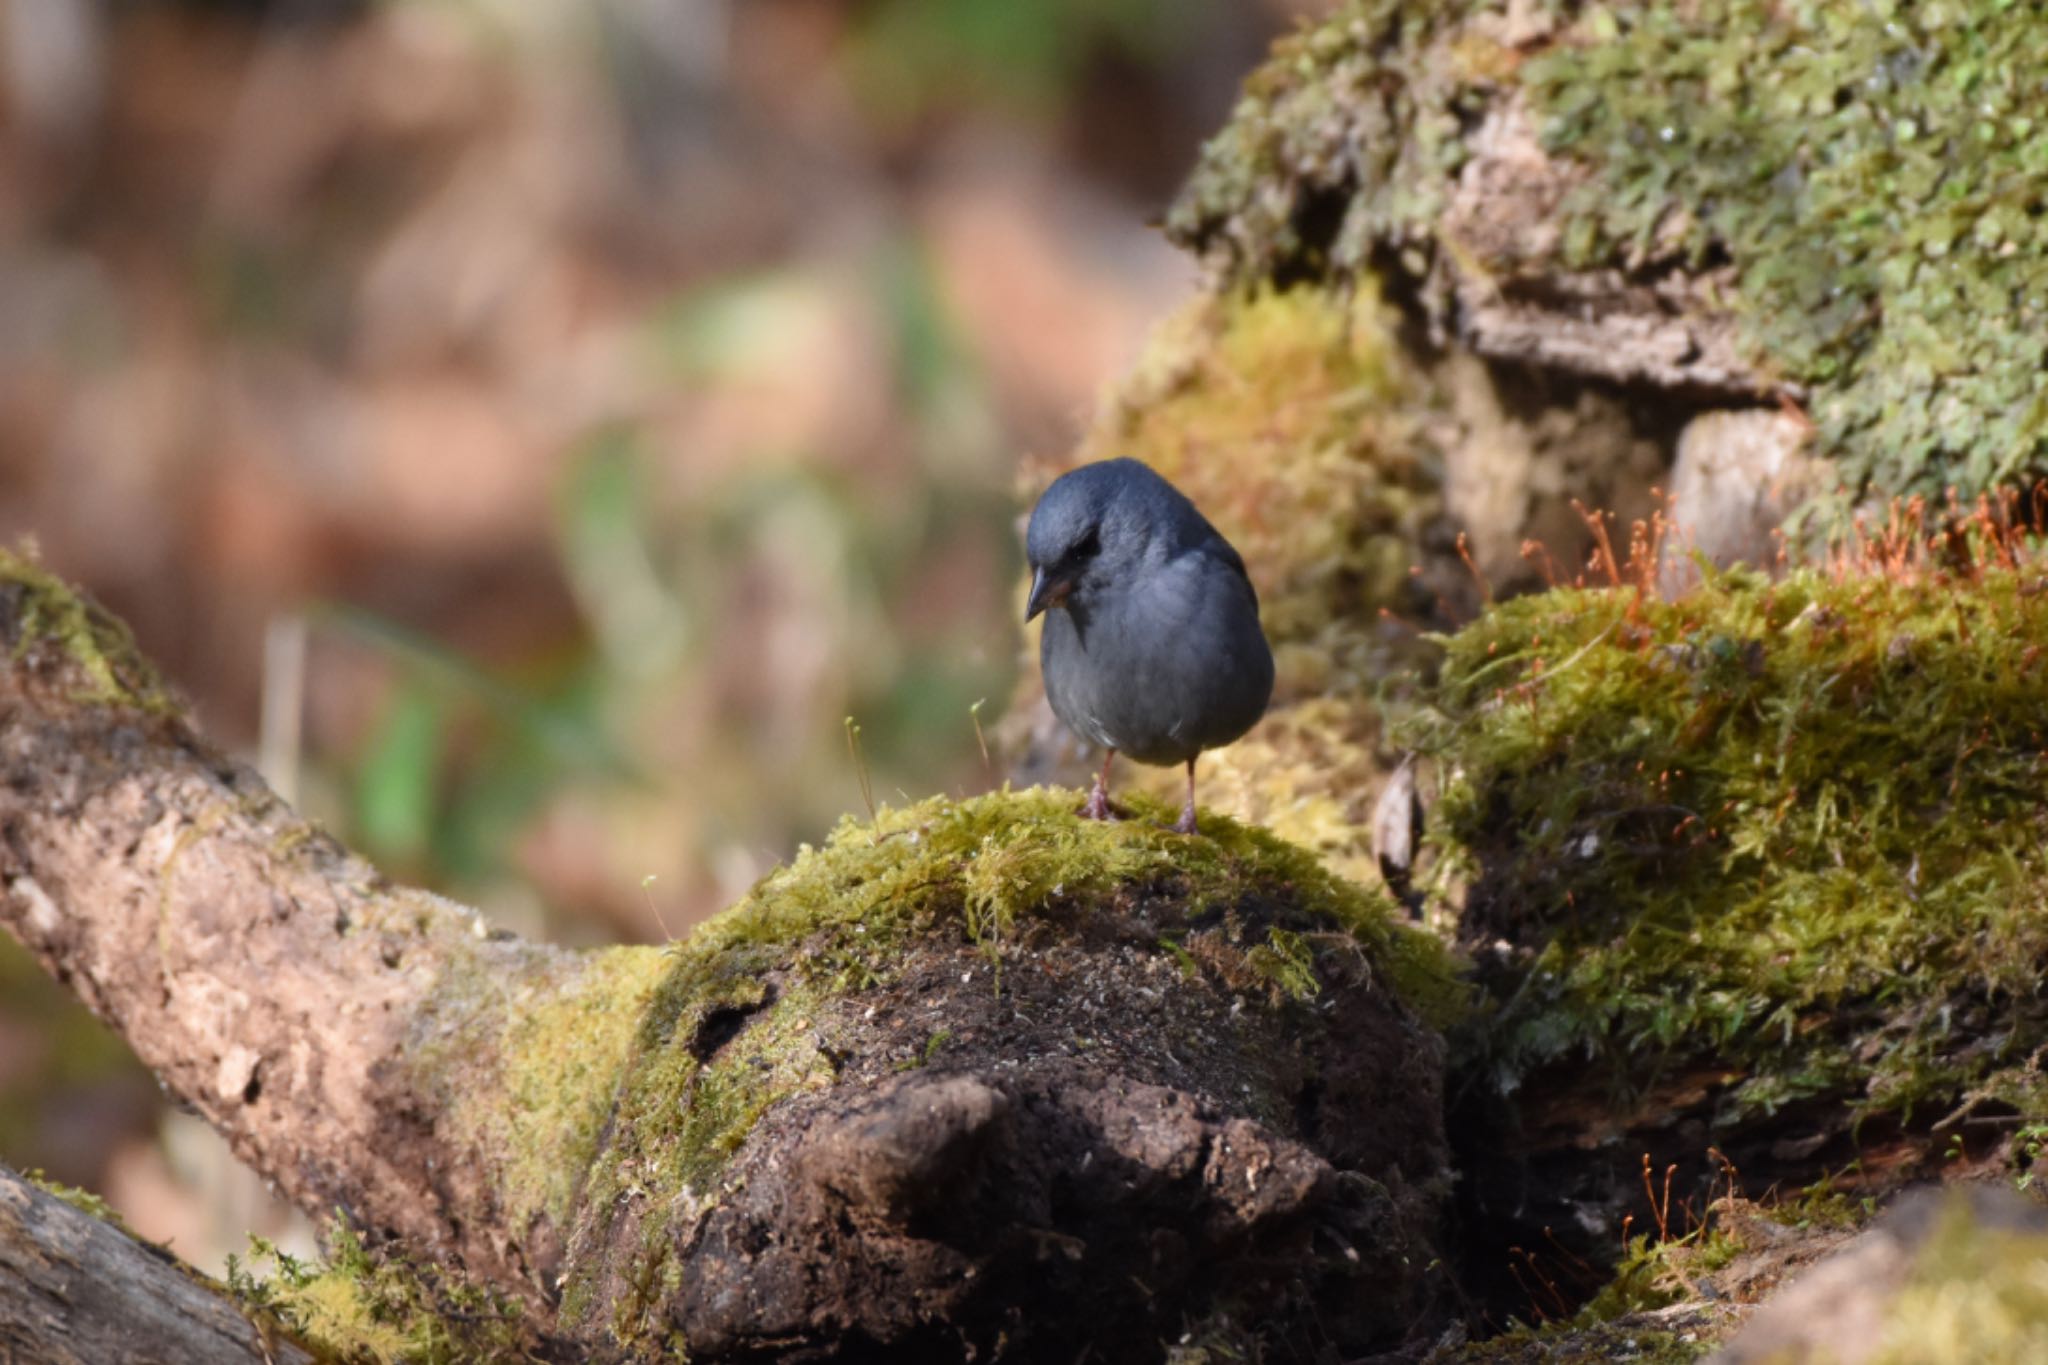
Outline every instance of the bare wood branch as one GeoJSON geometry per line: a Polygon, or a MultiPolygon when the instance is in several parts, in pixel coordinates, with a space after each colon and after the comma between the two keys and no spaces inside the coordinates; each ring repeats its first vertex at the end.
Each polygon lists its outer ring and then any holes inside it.
{"type": "MultiPolygon", "coordinates": [[[[553,1251],[544,1219],[517,1229],[504,1226],[491,1166],[454,1138],[450,1098],[424,1083],[414,1059],[431,1039],[477,1023],[447,1011],[440,987],[453,973],[483,971],[512,989],[572,980],[580,962],[557,950],[483,936],[473,913],[427,893],[397,888],[279,801],[250,769],[224,758],[196,736],[130,645],[125,628],[32,566],[7,556],[0,574],[0,830],[0,922],[127,1041],[164,1082],[227,1136],[236,1154],[316,1214],[339,1210],[369,1230],[401,1236],[415,1250],[460,1261],[493,1284],[535,1294],[553,1251]]],[[[488,1045],[475,1056],[474,1085],[494,1084],[488,1045]]]]}

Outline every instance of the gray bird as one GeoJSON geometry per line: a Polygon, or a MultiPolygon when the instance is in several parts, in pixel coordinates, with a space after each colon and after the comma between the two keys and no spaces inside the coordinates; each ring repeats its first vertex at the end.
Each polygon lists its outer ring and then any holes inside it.
{"type": "Polygon", "coordinates": [[[1040,651],[1045,690],[1053,711],[1069,728],[1107,751],[1083,814],[1109,819],[1108,774],[1117,752],[1153,765],[1186,764],[1188,792],[1178,831],[1195,832],[1195,757],[1234,741],[1258,722],[1270,697],[1274,675],[1272,655],[1259,623],[1257,598],[1239,554],[1176,488],[1135,459],[1116,459],[1075,468],[1052,483],[1032,511],[1025,546],[1033,575],[1025,620],[1045,614],[1040,651]]]}

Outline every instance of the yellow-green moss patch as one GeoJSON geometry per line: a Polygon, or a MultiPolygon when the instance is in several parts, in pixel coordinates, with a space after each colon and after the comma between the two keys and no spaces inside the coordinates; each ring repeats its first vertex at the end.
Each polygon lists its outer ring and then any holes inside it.
{"type": "Polygon", "coordinates": [[[429,1267],[417,1267],[370,1252],[346,1226],[332,1229],[328,1254],[320,1264],[303,1261],[254,1236],[248,1258],[229,1257],[226,1289],[254,1315],[277,1322],[319,1360],[337,1365],[472,1365],[485,1360],[513,1365],[537,1358],[516,1305],[429,1267]]]}
{"type": "Polygon", "coordinates": [[[50,1179],[39,1168],[23,1172],[23,1178],[31,1185],[90,1217],[125,1231],[131,1231],[118,1212],[101,1196],[88,1190],[50,1179]]]}
{"type": "Polygon", "coordinates": [[[1441,759],[1448,779],[1432,820],[1470,886],[1464,920],[1474,938],[1505,943],[1493,1015],[1470,1036],[1467,1060],[1506,1092],[1533,1067],[1569,1057],[1633,1091],[1674,1065],[1711,1062],[1730,1074],[1724,1118],[1825,1093],[1872,1113],[1951,1103],[1964,1091],[2031,1093],[2029,1056],[2048,1039],[2040,964],[2048,954],[2048,716],[2038,704],[2048,672],[2048,592],[2038,568],[1993,568],[1960,576],[1796,573],[1775,586],[1751,575],[1725,575],[1675,604],[1621,591],[1560,591],[1501,604],[1450,641],[1436,715],[1416,736],[1441,759]]]}
{"type": "Polygon", "coordinates": [[[176,713],[177,702],[154,669],[142,657],[127,626],[48,571],[28,555],[0,549],[0,592],[11,593],[18,627],[12,655],[18,663],[33,649],[54,648],[71,661],[77,671],[80,683],[76,700],[122,705],[157,714],[176,713]]]}
{"type": "Polygon", "coordinates": [[[651,997],[669,968],[662,950],[650,947],[617,947],[522,972],[496,956],[452,955],[420,1021],[412,1063],[417,1081],[441,1097],[452,1133],[491,1170],[508,1228],[521,1235],[535,1217],[545,1216],[560,1227],[573,1209],[574,1197],[595,1156],[651,997]]]}
{"type": "Polygon", "coordinates": [[[1972,1214],[1967,1200],[1951,1197],[1927,1243],[1919,1249],[1912,1274],[1890,1305],[1875,1362],[1879,1365],[2011,1365],[2048,1359],[2048,1234],[1982,1225],[1972,1214]]]}
{"type": "MultiPolygon", "coordinates": [[[[664,1330],[647,1315],[673,1285],[675,1213],[716,1202],[727,1165],[767,1110],[793,1094],[834,1084],[844,1059],[831,1020],[931,950],[974,964],[979,989],[1001,992],[1005,965],[1045,923],[1087,916],[1119,895],[1141,892],[1231,922],[1239,905],[1281,903],[1318,941],[1276,923],[1227,946],[1226,988],[1242,991],[1247,1009],[1280,1009],[1317,990],[1317,955],[1336,940],[1424,1018],[1441,1024],[1463,998],[1438,944],[1393,922],[1391,902],[1328,873],[1310,853],[1260,830],[1205,812],[1199,837],[1174,834],[1168,805],[1134,795],[1128,820],[1095,823],[1078,818],[1079,793],[1034,788],[957,801],[941,797],[879,815],[873,823],[843,822],[823,847],[807,847],[736,905],[669,950],[667,973],[640,1014],[637,1045],[618,1099],[609,1142],[598,1158],[582,1200],[601,1222],[627,1203],[646,1209],[625,1295],[614,1296],[615,1333],[633,1340],[664,1330]]],[[[581,1228],[563,1311],[570,1322],[589,1310],[593,1247],[610,1233],[581,1228]]],[[[943,1062],[946,1041],[918,1030],[903,1048],[902,1065],[943,1062]]],[[[1166,942],[1152,950],[1191,963],[1188,951],[1166,942]]]]}

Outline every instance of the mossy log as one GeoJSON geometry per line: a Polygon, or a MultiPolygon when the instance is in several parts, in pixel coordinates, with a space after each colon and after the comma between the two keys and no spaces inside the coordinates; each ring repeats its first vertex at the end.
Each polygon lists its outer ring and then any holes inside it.
{"type": "Polygon", "coordinates": [[[1079,821],[1072,792],[1038,791],[927,803],[848,825],[679,945],[578,954],[519,941],[445,899],[391,885],[194,735],[117,623],[27,562],[0,561],[0,921],[298,1205],[340,1221],[341,1261],[377,1282],[336,1288],[293,1272],[262,1301],[337,1355],[374,1360],[394,1349],[353,1329],[335,1302],[393,1302],[395,1264],[433,1272],[405,1312],[449,1311],[434,1340],[466,1340],[475,1358],[984,1358],[1145,1360],[1200,1326],[1361,1350],[1401,1343],[1450,1311],[1435,1231],[1449,1180],[1439,1097],[1449,970],[1434,944],[1393,924],[1390,903],[1330,876],[1306,852],[1212,814],[1199,837],[1175,836],[1149,801],[1115,825],[1079,821]]]}
{"type": "Polygon", "coordinates": [[[158,1365],[311,1365],[313,1357],[259,1316],[253,1319],[210,1284],[162,1250],[136,1240],[113,1224],[0,1166],[0,1360],[59,1365],[102,1365],[106,1362],[147,1360],[158,1365]]]}

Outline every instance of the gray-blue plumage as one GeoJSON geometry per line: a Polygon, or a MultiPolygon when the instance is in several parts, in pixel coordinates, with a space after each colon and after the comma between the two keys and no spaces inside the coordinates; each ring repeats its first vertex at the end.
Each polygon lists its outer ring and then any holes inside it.
{"type": "MultiPolygon", "coordinates": [[[[1180,828],[1193,830],[1193,760],[1199,753],[1235,741],[1257,722],[1270,699],[1274,663],[1259,622],[1257,599],[1240,556],[1177,489],[1137,460],[1119,459],[1079,467],[1053,482],[1032,512],[1025,547],[1034,576],[1026,620],[1044,612],[1041,662],[1048,701],[1061,720],[1086,740],[1150,764],[1188,764],[1190,793],[1180,828]]],[[[1107,814],[1107,759],[1087,809],[1096,816],[1107,814]]]]}

